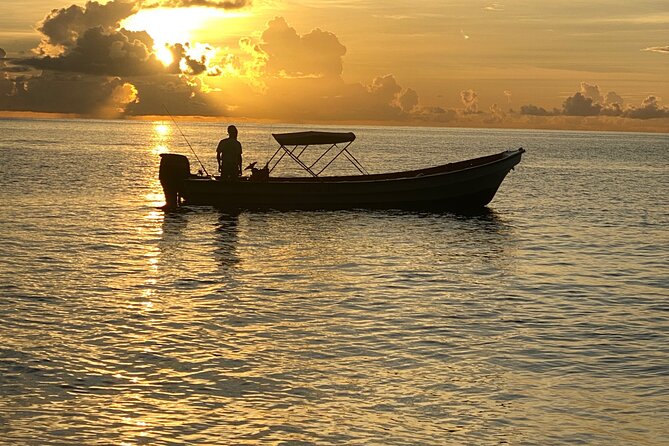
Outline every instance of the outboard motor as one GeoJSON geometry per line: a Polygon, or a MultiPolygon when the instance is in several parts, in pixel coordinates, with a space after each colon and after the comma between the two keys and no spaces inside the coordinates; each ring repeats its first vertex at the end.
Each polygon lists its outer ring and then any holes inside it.
{"type": "Polygon", "coordinates": [[[165,208],[176,208],[179,204],[179,192],[184,180],[190,176],[190,166],[187,156],[176,154],[165,153],[160,155],[161,159],[159,171],[159,179],[163,188],[166,202],[165,208]]]}

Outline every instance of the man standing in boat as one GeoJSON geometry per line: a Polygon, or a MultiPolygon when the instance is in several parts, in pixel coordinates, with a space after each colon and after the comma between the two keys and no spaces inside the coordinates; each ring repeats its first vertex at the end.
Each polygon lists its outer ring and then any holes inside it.
{"type": "Polygon", "coordinates": [[[228,138],[222,139],[217,146],[217,158],[219,170],[221,174],[221,179],[234,179],[240,177],[242,173],[242,148],[241,143],[237,140],[238,132],[237,128],[233,124],[227,127],[228,138]]]}

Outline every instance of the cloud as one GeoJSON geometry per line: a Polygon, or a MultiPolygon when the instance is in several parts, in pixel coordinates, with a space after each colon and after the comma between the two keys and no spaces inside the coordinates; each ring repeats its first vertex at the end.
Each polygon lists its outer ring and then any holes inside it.
{"type": "Polygon", "coordinates": [[[225,116],[229,111],[224,104],[226,98],[222,97],[215,101],[208,92],[205,84],[197,77],[178,76],[163,74],[158,76],[137,78],[132,81],[137,93],[137,100],[129,104],[126,110],[126,115],[160,115],[165,113],[165,106],[173,115],[194,116],[225,116]]]}
{"type": "Polygon", "coordinates": [[[321,77],[340,76],[342,72],[342,58],[346,52],[346,47],[342,45],[334,34],[316,28],[307,34],[300,36],[295,29],[289,26],[283,17],[277,17],[268,23],[267,28],[262,34],[261,42],[255,47],[264,54],[266,73],[276,76],[293,77],[321,77]]]}
{"type": "Polygon", "coordinates": [[[207,60],[206,56],[201,56],[199,59],[191,58],[188,53],[191,44],[183,44],[178,43],[172,46],[167,46],[172,55],[174,62],[168,67],[167,71],[176,74],[183,72],[193,75],[199,75],[207,70],[207,60]]]}
{"type": "Polygon", "coordinates": [[[204,7],[230,9],[237,9],[245,7],[251,4],[251,0],[159,0],[155,1],[131,0],[113,0],[107,3],[102,4],[96,1],[88,1],[84,6],[72,5],[66,8],[54,9],[38,25],[37,29],[43,36],[39,49],[40,53],[53,56],[75,46],[80,36],[90,29],[100,27],[103,33],[109,34],[119,29],[121,21],[144,8],[167,7],[204,7]]]}
{"type": "Polygon", "coordinates": [[[658,46],[654,47],[649,47],[641,50],[644,51],[653,52],[664,53],[668,53],[669,55],[669,46],[665,46],[659,47],[661,46],[658,46]]]}
{"type": "Polygon", "coordinates": [[[131,84],[119,78],[105,78],[94,76],[88,76],[46,72],[39,76],[20,76],[13,81],[11,94],[0,96],[0,110],[63,113],[73,113],[83,115],[101,117],[115,117],[120,115],[129,104],[137,100],[136,94],[131,84]]]}
{"type": "Polygon", "coordinates": [[[600,115],[605,116],[623,116],[624,110],[621,103],[615,103],[607,104],[601,109],[600,115]]]}
{"type": "Polygon", "coordinates": [[[497,3],[492,3],[482,8],[487,11],[497,12],[504,11],[504,5],[497,3]]]}
{"type": "Polygon", "coordinates": [[[658,104],[658,98],[652,95],[643,100],[640,107],[629,107],[623,112],[622,116],[635,119],[648,119],[669,117],[669,107],[663,107],[658,104]]]}
{"type": "Polygon", "coordinates": [[[206,55],[190,56],[191,44],[174,44],[167,48],[172,55],[173,63],[166,67],[158,60],[154,51],[154,41],[146,31],[131,31],[124,29],[117,29],[121,20],[137,10],[126,3],[116,0],[104,5],[89,1],[84,8],[75,5],[51,12],[38,28],[44,35],[38,50],[39,56],[15,61],[15,63],[39,69],[100,75],[120,76],[156,75],[165,73],[198,75],[206,71],[210,75],[220,74],[214,67],[208,67],[209,62],[206,55]]]}
{"type": "Polygon", "coordinates": [[[500,123],[504,121],[507,115],[507,113],[496,103],[489,107],[489,117],[485,121],[491,123],[496,122],[500,123]]]}
{"type": "Polygon", "coordinates": [[[39,27],[45,32],[38,56],[17,61],[24,66],[42,70],[42,74],[16,76],[13,80],[4,75],[2,89],[7,97],[0,109],[74,113],[109,117],[122,111],[127,115],[162,114],[164,102],[173,114],[217,116],[232,115],[282,119],[402,120],[407,116],[422,113],[418,92],[401,86],[392,74],[376,77],[367,85],[360,83],[346,84],[341,77],[346,48],[333,33],[318,28],[301,35],[281,17],[271,20],[259,38],[243,37],[240,41],[241,53],[224,55],[213,73],[205,56],[190,57],[193,49],[189,43],[167,46],[175,61],[166,67],[157,60],[153,48],[154,42],[146,32],[119,29],[121,19],[136,10],[116,0],[103,6],[95,2],[52,11],[39,27]],[[198,77],[204,73],[220,75],[220,80],[198,77]],[[76,104],[68,103],[59,92],[67,92],[76,104]],[[82,88],[74,91],[78,82],[82,88]]]}
{"type": "Polygon", "coordinates": [[[478,113],[478,95],[473,89],[467,89],[469,90],[464,90],[460,92],[461,101],[465,107],[464,114],[474,114],[478,113]]]}
{"type": "Polygon", "coordinates": [[[406,113],[410,113],[418,106],[419,102],[419,97],[417,92],[411,88],[407,88],[406,90],[402,91],[399,95],[397,99],[401,109],[406,113]]]}
{"type": "Polygon", "coordinates": [[[598,86],[582,82],[581,85],[581,91],[566,99],[563,105],[562,114],[570,116],[615,116],[636,119],[649,119],[669,117],[669,108],[661,106],[658,98],[652,95],[643,100],[640,106],[631,106],[623,107],[624,101],[622,97],[613,91],[609,92],[603,97],[598,86]]]}
{"type": "Polygon", "coordinates": [[[542,116],[552,116],[561,114],[561,110],[554,109],[553,111],[549,111],[542,107],[537,106],[530,104],[521,106],[520,111],[521,115],[542,116]]]}
{"type": "Polygon", "coordinates": [[[19,60],[18,63],[41,69],[99,75],[121,76],[144,75],[155,74],[165,71],[165,67],[158,61],[150,48],[154,45],[151,37],[144,32],[133,32],[125,30],[115,31],[106,31],[101,25],[86,30],[61,54],[57,56],[48,56],[19,60]]]}
{"type": "Polygon", "coordinates": [[[624,100],[621,96],[616,93],[612,91],[608,92],[605,98],[605,103],[608,104],[617,104],[621,106],[624,104],[624,100]]]}
{"type": "Polygon", "coordinates": [[[508,106],[509,105],[511,105],[512,97],[512,92],[509,90],[504,90],[503,94],[507,99],[508,106]]]}
{"type": "Polygon", "coordinates": [[[586,82],[581,82],[580,87],[580,92],[584,97],[592,99],[592,102],[597,103],[601,102],[602,96],[598,85],[589,84],[586,82]]]}
{"type": "Polygon", "coordinates": [[[624,106],[624,99],[612,90],[603,96],[598,85],[581,82],[580,91],[569,97],[562,103],[562,109],[556,109],[549,111],[544,108],[533,105],[525,105],[520,108],[520,115],[541,116],[556,116],[595,117],[599,116],[618,117],[643,120],[644,119],[664,118],[669,117],[669,108],[661,106],[657,97],[650,95],[638,106],[624,106]]]}
{"type": "Polygon", "coordinates": [[[74,47],[82,34],[93,28],[100,28],[104,34],[118,29],[122,20],[137,12],[138,8],[137,3],[120,0],[114,0],[103,5],[95,1],[88,1],[84,7],[73,5],[66,8],[52,10],[38,26],[37,30],[42,34],[42,41],[38,49],[41,54],[57,55],[69,48],[74,47]]]}
{"type": "Polygon", "coordinates": [[[592,98],[584,96],[580,91],[571,96],[566,99],[563,104],[563,114],[570,116],[595,116],[599,115],[602,108],[602,106],[594,102],[592,98]]]}
{"type": "Polygon", "coordinates": [[[4,49],[0,47],[0,95],[8,93],[9,81],[8,77],[5,73],[6,69],[5,68],[5,62],[4,58],[6,57],[6,53],[4,49]]]}
{"type": "Polygon", "coordinates": [[[239,9],[252,5],[252,0],[159,0],[153,1],[147,0],[149,1],[142,1],[141,4],[143,8],[156,8],[160,7],[167,8],[176,8],[199,7],[217,8],[229,10],[239,9]]]}
{"type": "Polygon", "coordinates": [[[368,90],[373,97],[378,98],[381,103],[389,103],[393,101],[397,95],[401,92],[402,88],[397,82],[395,78],[392,74],[376,77],[368,88],[368,90]]]}
{"type": "MultiPolygon", "coordinates": [[[[346,83],[342,77],[347,49],[335,34],[316,28],[301,34],[282,17],[275,17],[254,37],[241,36],[238,49],[216,49],[204,44],[184,43],[166,46],[175,61],[167,67],[157,59],[152,38],[145,31],[130,31],[119,27],[123,19],[144,8],[163,6],[177,7],[204,6],[232,9],[250,5],[247,1],[175,0],[113,0],[103,5],[95,1],[54,10],[38,25],[42,38],[35,57],[20,60],[10,59],[0,49],[0,110],[56,112],[105,117],[164,114],[164,103],[174,115],[233,116],[303,122],[411,122],[444,125],[497,126],[549,125],[545,123],[616,122],[669,117],[669,110],[651,95],[638,106],[624,106],[622,97],[613,91],[604,94],[597,84],[582,82],[578,91],[564,101],[560,109],[548,109],[531,104],[522,106],[519,114],[498,105],[481,107],[479,94],[471,88],[458,94],[464,108],[456,109],[422,104],[417,90],[402,85],[393,74],[384,74],[363,82],[346,83]],[[212,66],[214,50],[224,53],[216,56],[216,66],[212,66]]],[[[634,125],[639,129],[658,124],[645,122],[634,125]]],[[[510,105],[512,94],[508,90],[503,92],[510,105]]],[[[496,11],[504,8],[494,4],[496,11]]]]}

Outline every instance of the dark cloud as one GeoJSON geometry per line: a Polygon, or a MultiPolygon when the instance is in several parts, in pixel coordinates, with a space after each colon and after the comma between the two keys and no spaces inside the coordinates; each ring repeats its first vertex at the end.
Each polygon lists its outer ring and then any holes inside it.
{"type": "Polygon", "coordinates": [[[623,108],[621,103],[617,103],[615,102],[610,104],[606,104],[602,109],[600,113],[601,115],[606,116],[622,116],[624,112],[623,108]]]}
{"type": "Polygon", "coordinates": [[[599,115],[610,116],[620,116],[624,113],[622,106],[624,102],[623,98],[615,92],[611,91],[604,96],[601,91],[598,85],[585,82],[581,82],[580,87],[580,91],[566,99],[563,105],[562,114],[572,116],[595,116],[599,115]]]}
{"type": "MultiPolygon", "coordinates": [[[[4,58],[6,57],[6,53],[4,49],[0,48],[0,73],[2,73],[5,71],[6,71],[5,65],[6,65],[4,58]]],[[[3,78],[5,77],[4,75],[3,78]]]]}
{"type": "Polygon", "coordinates": [[[310,33],[300,36],[295,29],[289,26],[283,17],[277,17],[270,22],[261,37],[261,42],[257,47],[266,57],[265,69],[268,74],[290,77],[325,77],[340,76],[342,72],[342,58],[346,52],[346,48],[342,45],[334,34],[314,28],[310,33]]]}
{"type": "Polygon", "coordinates": [[[623,112],[622,116],[637,119],[643,119],[664,118],[669,117],[669,107],[663,107],[659,105],[658,100],[655,96],[648,96],[642,103],[640,107],[629,107],[623,112]]]}
{"type": "Polygon", "coordinates": [[[541,116],[550,116],[562,114],[560,110],[547,111],[545,108],[530,104],[528,105],[524,105],[520,107],[520,112],[522,115],[541,116]]]}
{"type": "Polygon", "coordinates": [[[33,71],[30,67],[19,65],[2,66],[2,62],[0,65],[1,71],[3,71],[7,73],[28,73],[33,71]]]}
{"type": "Polygon", "coordinates": [[[14,84],[7,74],[0,70],[0,106],[3,102],[3,97],[7,96],[13,93],[14,89],[14,84]]]}
{"type": "Polygon", "coordinates": [[[20,76],[13,80],[11,93],[4,96],[0,95],[0,109],[4,110],[61,113],[72,113],[93,116],[110,117],[120,115],[127,105],[137,99],[136,92],[131,84],[119,78],[111,78],[46,72],[39,76],[20,76]]]}
{"type": "Polygon", "coordinates": [[[202,56],[199,60],[191,58],[187,53],[190,44],[183,45],[178,43],[168,48],[170,49],[174,62],[168,67],[167,71],[174,74],[178,74],[183,72],[194,75],[199,75],[207,70],[207,60],[205,56],[202,56]],[[186,69],[181,68],[182,61],[186,68],[186,69]]]}
{"type": "Polygon", "coordinates": [[[173,115],[214,116],[222,116],[226,114],[225,106],[219,105],[221,101],[213,101],[204,90],[202,82],[196,78],[191,79],[184,76],[176,76],[164,74],[156,77],[131,79],[137,91],[138,100],[129,104],[126,110],[127,115],[165,115],[165,106],[173,115]]]}
{"type": "Polygon", "coordinates": [[[578,92],[566,99],[563,104],[563,114],[570,116],[595,116],[599,115],[602,108],[600,104],[595,103],[592,98],[586,97],[582,93],[578,92]]]}
{"type": "Polygon", "coordinates": [[[153,50],[154,41],[145,31],[130,31],[125,29],[113,30],[107,29],[103,26],[95,26],[80,33],[74,42],[69,42],[59,55],[49,55],[19,60],[15,63],[39,69],[99,75],[118,76],[156,75],[166,73],[199,75],[207,70],[207,60],[204,55],[197,59],[188,56],[189,44],[176,44],[168,47],[175,61],[166,68],[156,57],[153,50]]]}
{"type": "Polygon", "coordinates": [[[44,36],[39,48],[40,53],[53,56],[76,45],[80,37],[89,30],[93,28],[101,28],[103,33],[111,34],[119,29],[122,20],[134,14],[143,8],[162,7],[205,7],[229,9],[239,9],[251,4],[251,0],[160,0],[154,1],[132,0],[113,0],[107,3],[102,4],[96,1],[88,1],[84,6],[72,5],[66,8],[52,10],[38,26],[37,30],[44,36]]]}
{"type": "Polygon", "coordinates": [[[649,96],[642,102],[640,106],[631,106],[623,107],[623,98],[614,92],[608,92],[604,98],[601,94],[599,87],[583,82],[581,85],[581,91],[566,99],[563,105],[562,114],[570,116],[616,116],[634,119],[648,119],[669,117],[669,108],[659,105],[659,100],[654,96],[649,96]]]}
{"type": "Polygon", "coordinates": [[[77,39],[71,48],[57,56],[49,56],[20,60],[19,63],[40,69],[81,73],[98,75],[123,76],[157,74],[165,71],[165,67],[158,61],[150,49],[153,44],[151,37],[144,32],[133,32],[124,30],[107,32],[101,25],[84,31],[77,39]]]}
{"type": "Polygon", "coordinates": [[[398,94],[402,92],[402,87],[397,82],[395,78],[392,74],[376,77],[368,88],[368,91],[372,97],[376,98],[379,102],[387,104],[393,102],[398,94]]]}
{"type": "Polygon", "coordinates": [[[44,36],[39,49],[43,54],[54,55],[65,49],[75,46],[80,36],[90,29],[99,27],[104,32],[114,31],[118,29],[122,20],[137,12],[138,8],[135,1],[115,0],[103,5],[95,1],[88,1],[84,7],[73,5],[67,8],[53,9],[38,26],[37,30],[44,36]]]}
{"type": "Polygon", "coordinates": [[[582,82],[580,90],[565,100],[561,110],[555,109],[551,111],[532,105],[525,105],[520,108],[521,115],[546,116],[555,116],[559,115],[572,116],[603,116],[622,117],[634,119],[648,119],[669,117],[669,108],[661,106],[658,99],[654,96],[649,96],[638,106],[624,106],[624,99],[619,95],[612,91],[603,96],[598,85],[582,82]]]}
{"type": "Polygon", "coordinates": [[[417,92],[411,88],[407,88],[407,89],[401,92],[398,97],[398,102],[401,108],[404,112],[409,113],[413,111],[417,107],[419,103],[419,97],[417,92]]]}

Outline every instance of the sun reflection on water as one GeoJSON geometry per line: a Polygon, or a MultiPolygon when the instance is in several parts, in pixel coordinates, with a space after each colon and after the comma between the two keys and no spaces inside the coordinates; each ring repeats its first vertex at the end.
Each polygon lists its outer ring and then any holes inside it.
{"type": "Polygon", "coordinates": [[[152,154],[157,155],[159,155],[163,153],[168,153],[169,151],[168,147],[164,144],[156,144],[152,149],[152,154]]]}
{"type": "Polygon", "coordinates": [[[171,136],[172,130],[171,126],[162,121],[155,121],[153,125],[151,136],[152,144],[151,154],[156,155],[169,152],[168,144],[168,140],[171,136]]]}
{"type": "Polygon", "coordinates": [[[167,136],[170,132],[170,126],[167,125],[161,122],[159,123],[155,123],[154,126],[154,132],[159,135],[163,136],[167,136]]]}

